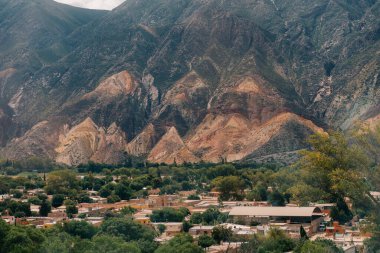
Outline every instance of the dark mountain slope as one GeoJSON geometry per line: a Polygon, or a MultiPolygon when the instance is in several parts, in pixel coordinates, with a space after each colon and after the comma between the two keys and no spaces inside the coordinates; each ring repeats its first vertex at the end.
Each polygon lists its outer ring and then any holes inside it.
{"type": "MultiPolygon", "coordinates": [[[[0,0],[0,109],[5,112],[7,116],[0,117],[0,122],[4,121],[10,122],[9,118],[11,118],[17,111],[13,112],[11,111],[17,107],[22,91],[28,84],[38,70],[56,62],[67,54],[72,51],[72,44],[66,39],[70,34],[77,29],[91,22],[107,13],[103,11],[95,11],[76,8],[66,5],[60,4],[50,0],[0,0]]],[[[20,126],[13,125],[8,127],[8,129],[0,129],[0,142],[4,142],[20,130],[24,132],[30,125],[22,123],[20,126]]],[[[40,83],[40,87],[46,84],[40,83]]]]}

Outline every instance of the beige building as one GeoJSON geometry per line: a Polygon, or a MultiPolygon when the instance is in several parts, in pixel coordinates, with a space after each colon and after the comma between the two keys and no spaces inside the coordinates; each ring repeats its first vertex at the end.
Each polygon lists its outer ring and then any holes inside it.
{"type": "Polygon", "coordinates": [[[191,228],[190,227],[189,234],[193,236],[207,235],[211,236],[214,226],[205,226],[199,225],[201,226],[195,226],[191,228]]]}
{"type": "Polygon", "coordinates": [[[183,227],[183,223],[181,222],[166,222],[162,223],[154,223],[152,224],[158,232],[158,227],[160,224],[165,225],[165,229],[164,234],[165,236],[170,237],[174,236],[182,232],[183,227]]]}
{"type": "Polygon", "coordinates": [[[179,195],[149,195],[148,200],[148,207],[151,208],[172,207],[175,206],[178,204],[179,195]]]}
{"type": "Polygon", "coordinates": [[[235,221],[244,221],[248,224],[254,221],[261,224],[280,223],[292,224],[296,224],[300,226],[309,227],[310,233],[314,233],[318,230],[320,223],[324,220],[324,215],[320,208],[316,207],[251,207],[241,206],[239,207],[233,207],[229,214],[231,218],[235,221]]]}

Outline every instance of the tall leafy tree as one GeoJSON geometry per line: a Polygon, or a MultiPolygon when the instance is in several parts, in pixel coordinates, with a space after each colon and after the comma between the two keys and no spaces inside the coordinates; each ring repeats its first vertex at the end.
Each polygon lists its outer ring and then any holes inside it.
{"type": "Polygon", "coordinates": [[[76,177],[76,173],[72,171],[67,169],[65,170],[54,171],[50,173],[49,174],[47,178],[47,183],[45,187],[45,189],[48,193],[53,194],[66,194],[71,190],[79,190],[79,181],[76,177]]]}
{"type": "Polygon", "coordinates": [[[91,239],[98,231],[96,227],[89,223],[85,221],[70,221],[63,224],[63,230],[69,234],[73,236],[78,236],[83,239],[91,239]]]}
{"type": "Polygon", "coordinates": [[[51,211],[51,205],[50,201],[45,200],[43,201],[42,201],[39,212],[40,216],[46,216],[44,217],[48,216],[48,215],[51,211]]]}
{"type": "Polygon", "coordinates": [[[358,146],[349,144],[349,143],[342,133],[336,132],[332,132],[328,134],[318,134],[312,135],[309,139],[312,149],[301,152],[303,156],[298,164],[301,169],[301,181],[290,189],[294,199],[302,202],[313,201],[317,199],[321,199],[330,202],[337,202],[347,197],[351,198],[354,201],[361,199],[366,196],[370,196],[368,186],[365,180],[365,172],[368,167],[368,160],[366,156],[358,146]],[[301,195],[303,190],[306,195],[301,195]]]}
{"type": "Polygon", "coordinates": [[[212,185],[217,188],[217,189],[220,193],[220,199],[226,201],[232,199],[236,200],[240,200],[242,199],[244,195],[245,183],[240,177],[236,176],[221,176],[223,177],[219,177],[215,178],[212,182],[212,185]]]}
{"type": "Polygon", "coordinates": [[[100,228],[100,234],[106,234],[123,238],[126,241],[131,241],[146,240],[153,241],[156,234],[153,230],[140,224],[133,221],[133,220],[122,218],[112,218],[105,220],[102,224],[100,228]]]}
{"type": "Polygon", "coordinates": [[[213,245],[214,243],[215,245],[215,240],[211,237],[207,235],[201,235],[200,237],[199,235],[198,241],[198,245],[205,249],[206,248],[207,248],[213,245]]]}
{"type": "Polygon", "coordinates": [[[56,208],[62,205],[63,205],[63,203],[65,199],[65,195],[63,194],[54,194],[52,198],[52,206],[56,208]]]}
{"type": "Polygon", "coordinates": [[[76,206],[76,202],[75,202],[71,200],[66,200],[64,203],[66,207],[66,212],[68,217],[71,218],[73,217],[73,215],[78,213],[78,208],[76,206]]]}
{"type": "Polygon", "coordinates": [[[3,240],[3,243],[1,247],[1,252],[19,253],[31,253],[38,252],[38,250],[45,239],[45,237],[41,231],[30,227],[26,228],[23,227],[13,226],[7,233],[3,240]]]}
{"type": "Polygon", "coordinates": [[[215,226],[212,231],[212,237],[216,242],[220,244],[223,241],[228,242],[231,240],[233,233],[231,229],[224,226],[215,226]]]}

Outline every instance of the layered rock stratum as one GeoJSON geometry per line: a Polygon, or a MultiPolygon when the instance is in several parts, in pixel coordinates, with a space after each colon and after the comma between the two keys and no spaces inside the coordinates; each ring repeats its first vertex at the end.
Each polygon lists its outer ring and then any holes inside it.
{"type": "Polygon", "coordinates": [[[380,101],[379,61],[380,57],[380,2],[373,0],[348,1],[312,0],[230,0],[147,0],[127,1],[111,12],[85,10],[63,5],[47,0],[0,0],[0,157],[15,159],[31,156],[43,156],[65,164],[76,165],[90,161],[102,163],[121,163],[132,156],[158,163],[241,161],[291,161],[299,150],[307,147],[306,139],[310,134],[331,129],[348,129],[361,120],[372,126],[378,124],[380,101]],[[26,21],[30,26],[21,26],[26,21]]]}

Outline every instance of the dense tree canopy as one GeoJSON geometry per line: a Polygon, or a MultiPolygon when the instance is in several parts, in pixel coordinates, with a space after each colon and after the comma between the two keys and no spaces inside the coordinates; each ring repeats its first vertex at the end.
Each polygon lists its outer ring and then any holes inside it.
{"type": "Polygon", "coordinates": [[[312,146],[311,150],[302,151],[303,156],[297,165],[300,169],[300,173],[288,189],[293,199],[302,205],[306,205],[310,202],[323,201],[327,202],[338,203],[338,209],[333,211],[334,217],[343,222],[347,221],[352,217],[344,199],[348,196],[354,204],[358,204],[369,197],[369,189],[368,184],[365,179],[365,175],[369,165],[367,157],[358,146],[350,144],[343,134],[336,132],[332,132],[328,134],[317,134],[310,137],[309,142],[312,146]]]}
{"type": "Polygon", "coordinates": [[[193,239],[190,235],[186,234],[179,234],[181,235],[177,235],[167,243],[164,244],[159,247],[155,252],[156,253],[201,253],[203,252],[202,248],[193,243],[193,239]]]}
{"type": "Polygon", "coordinates": [[[184,208],[177,209],[166,207],[165,208],[158,210],[153,210],[153,212],[151,216],[150,217],[151,221],[156,222],[182,222],[186,216],[190,213],[188,209],[184,208]]]}
{"type": "Polygon", "coordinates": [[[222,176],[216,178],[212,181],[212,185],[217,188],[217,189],[220,193],[220,196],[221,200],[242,200],[244,195],[243,192],[245,188],[245,183],[240,177],[236,176],[222,176]]]}
{"type": "Polygon", "coordinates": [[[295,241],[286,236],[284,232],[276,229],[272,229],[266,236],[256,234],[246,243],[242,245],[241,250],[242,253],[270,252],[289,252],[294,249],[296,245],[295,241]]]}
{"type": "Polygon", "coordinates": [[[98,229],[89,223],[85,221],[70,221],[63,224],[63,231],[73,236],[78,236],[83,239],[91,239],[98,231],[98,229]]]}
{"type": "Polygon", "coordinates": [[[75,172],[67,169],[66,170],[62,170],[56,171],[49,173],[48,177],[47,178],[47,183],[45,189],[48,193],[53,194],[66,194],[69,192],[67,191],[79,190],[79,181],[77,180],[75,172]]]}
{"type": "Polygon", "coordinates": [[[223,223],[227,221],[228,215],[227,213],[221,213],[218,208],[214,207],[212,207],[201,213],[193,213],[190,218],[191,223],[196,224],[210,225],[214,225],[223,223]]]}

